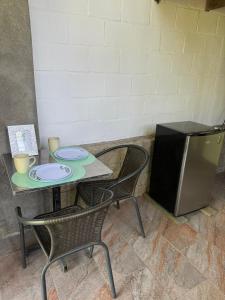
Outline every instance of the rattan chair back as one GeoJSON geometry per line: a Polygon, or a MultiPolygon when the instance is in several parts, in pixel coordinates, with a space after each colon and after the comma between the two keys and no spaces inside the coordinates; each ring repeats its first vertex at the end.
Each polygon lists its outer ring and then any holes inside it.
{"type": "Polygon", "coordinates": [[[126,178],[120,185],[120,189],[125,189],[128,193],[132,194],[134,192],[136,185],[138,179],[142,171],[145,167],[147,164],[149,156],[146,150],[142,147],[135,145],[128,145],[123,147],[127,148],[127,150],[118,178],[118,180],[126,178]]]}
{"type": "Polygon", "coordinates": [[[101,232],[104,220],[112,200],[113,194],[110,190],[99,189],[93,188],[93,193],[92,197],[96,199],[97,205],[84,209],[80,209],[76,206],[69,207],[60,211],[48,214],[40,215],[34,219],[25,219],[19,217],[19,221],[26,225],[30,225],[33,227],[36,237],[45,253],[50,261],[77,247],[90,243],[97,243],[101,241],[101,232]]]}

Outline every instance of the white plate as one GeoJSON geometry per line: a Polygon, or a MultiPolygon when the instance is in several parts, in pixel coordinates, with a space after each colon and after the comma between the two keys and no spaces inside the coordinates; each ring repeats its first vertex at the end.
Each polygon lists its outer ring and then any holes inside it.
{"type": "Polygon", "coordinates": [[[61,180],[65,179],[73,174],[71,168],[65,165],[57,163],[51,163],[49,164],[45,164],[33,167],[29,172],[29,177],[33,180],[38,181],[49,182],[61,180]]]}
{"type": "Polygon", "coordinates": [[[55,157],[60,159],[67,160],[80,160],[88,157],[89,153],[85,149],[78,147],[65,147],[67,148],[62,148],[55,151],[54,154],[55,157]]]}

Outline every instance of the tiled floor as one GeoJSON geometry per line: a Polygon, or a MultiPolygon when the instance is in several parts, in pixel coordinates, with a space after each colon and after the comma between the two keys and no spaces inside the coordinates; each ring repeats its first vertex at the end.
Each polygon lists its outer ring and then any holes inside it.
{"type": "MultiPolygon", "coordinates": [[[[187,216],[188,222],[184,224],[176,224],[151,202],[147,199],[140,199],[141,211],[147,236],[145,240],[139,235],[136,220],[135,212],[129,201],[122,203],[120,211],[111,207],[105,223],[103,233],[103,239],[109,246],[115,282],[119,300],[177,300],[209,300],[213,299],[220,300],[225,300],[225,174],[219,174],[213,193],[214,200],[211,206],[219,211],[214,216],[208,217],[200,212],[194,213],[187,216]]],[[[93,259],[88,259],[84,253],[74,256],[68,260],[69,270],[66,274],[62,272],[58,264],[53,265],[48,273],[48,282],[49,300],[106,300],[111,299],[103,253],[100,248],[96,248],[93,259]]],[[[46,259],[39,250],[29,258],[29,264],[26,270],[21,269],[19,262],[19,253],[0,258],[0,300],[40,300],[40,273],[46,259]]]]}

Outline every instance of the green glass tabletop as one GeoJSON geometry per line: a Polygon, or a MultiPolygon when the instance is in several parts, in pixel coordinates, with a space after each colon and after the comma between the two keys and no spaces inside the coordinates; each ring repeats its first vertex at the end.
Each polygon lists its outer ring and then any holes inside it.
{"type": "Polygon", "coordinates": [[[33,189],[50,187],[52,186],[65,184],[67,183],[71,183],[80,179],[85,175],[85,170],[81,165],[80,167],[75,169],[71,168],[73,173],[70,177],[63,180],[59,180],[50,182],[36,181],[31,179],[28,175],[29,174],[24,174],[14,173],[11,179],[14,184],[19,187],[29,189],[33,189]]]}
{"type": "Polygon", "coordinates": [[[11,179],[13,183],[17,186],[22,188],[33,189],[40,188],[49,187],[62,184],[71,183],[80,179],[83,178],[86,172],[83,166],[86,165],[93,163],[96,159],[94,155],[90,154],[89,154],[87,158],[81,160],[73,161],[64,160],[56,158],[52,153],[50,153],[51,157],[55,160],[53,161],[58,163],[66,165],[70,167],[72,171],[72,175],[68,178],[61,180],[54,181],[50,182],[36,181],[31,179],[28,174],[20,174],[16,172],[13,174],[11,179]]]}
{"type": "Polygon", "coordinates": [[[13,194],[29,191],[34,191],[42,189],[57,187],[71,183],[75,183],[84,180],[88,180],[112,174],[112,171],[93,155],[89,153],[88,157],[84,159],[75,161],[69,161],[63,160],[56,158],[45,149],[40,151],[37,157],[37,164],[39,165],[49,163],[59,163],[64,164],[68,166],[72,169],[73,174],[69,177],[63,180],[59,181],[47,182],[35,181],[29,178],[27,174],[23,175],[16,173],[11,155],[12,154],[3,154],[2,156],[4,164],[6,168],[7,174],[9,178],[13,194]]]}

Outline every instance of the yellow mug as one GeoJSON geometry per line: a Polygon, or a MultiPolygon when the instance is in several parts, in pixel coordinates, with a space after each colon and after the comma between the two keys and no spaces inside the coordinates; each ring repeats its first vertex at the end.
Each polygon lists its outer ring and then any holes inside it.
{"type": "Polygon", "coordinates": [[[29,157],[29,155],[24,153],[20,153],[22,154],[16,154],[13,158],[15,167],[17,172],[21,174],[25,174],[28,170],[30,168],[35,164],[36,160],[36,158],[34,157],[29,157]],[[32,162],[30,161],[33,160],[32,162]]]}
{"type": "Polygon", "coordinates": [[[60,146],[60,141],[59,137],[49,137],[48,140],[49,152],[53,152],[57,150],[60,146]]]}

